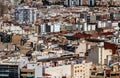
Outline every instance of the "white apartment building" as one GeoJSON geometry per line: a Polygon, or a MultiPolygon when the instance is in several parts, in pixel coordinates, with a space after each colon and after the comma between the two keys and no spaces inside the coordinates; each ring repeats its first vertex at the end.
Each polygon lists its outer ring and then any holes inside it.
{"type": "Polygon", "coordinates": [[[94,62],[92,63],[94,64],[98,64],[96,65],[101,64],[102,64],[102,65],[106,63],[107,56],[112,55],[112,51],[109,49],[104,49],[104,47],[96,46],[94,46],[89,53],[86,59],[88,61],[94,62]]]}
{"type": "Polygon", "coordinates": [[[24,7],[19,7],[15,8],[15,20],[20,22],[21,23],[26,22],[24,23],[29,23],[36,22],[37,10],[37,8],[31,8],[28,6],[22,6],[24,7]]]}
{"type": "Polygon", "coordinates": [[[64,77],[69,78],[90,78],[90,70],[92,63],[92,62],[87,63],[83,62],[82,64],[77,64],[65,65],[53,67],[49,67],[45,69],[45,73],[50,74],[52,78],[60,78],[64,77]]]}

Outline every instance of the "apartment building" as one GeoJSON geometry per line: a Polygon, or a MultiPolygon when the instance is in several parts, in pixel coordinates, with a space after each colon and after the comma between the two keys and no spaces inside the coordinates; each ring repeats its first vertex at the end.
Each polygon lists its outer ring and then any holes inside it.
{"type": "Polygon", "coordinates": [[[88,6],[95,6],[96,2],[96,0],[88,0],[88,6]]]}
{"type": "Polygon", "coordinates": [[[91,73],[90,70],[92,63],[93,62],[85,63],[84,62],[81,64],[74,64],[73,67],[73,78],[90,78],[91,73]]]}
{"type": "Polygon", "coordinates": [[[13,65],[5,64],[1,64],[0,67],[0,78],[19,78],[20,77],[19,73],[20,74],[19,70],[19,66],[14,64],[13,65]]]}
{"type": "Polygon", "coordinates": [[[18,21],[20,21],[18,22],[22,24],[23,23],[28,23],[26,24],[31,23],[32,23],[36,22],[37,12],[37,8],[32,8],[28,6],[25,6],[21,7],[17,7],[15,10],[15,20],[18,21]]]}
{"type": "Polygon", "coordinates": [[[78,64],[65,65],[61,66],[51,67],[45,68],[45,73],[49,74],[53,77],[51,78],[64,78],[62,77],[71,78],[90,78],[91,73],[90,75],[90,70],[92,63],[91,62],[87,63],[83,62],[84,63],[78,64]]]}
{"type": "Polygon", "coordinates": [[[88,54],[87,58],[85,59],[88,61],[92,61],[94,65],[95,64],[98,65],[101,64],[99,65],[103,64],[101,65],[106,64],[107,56],[112,55],[112,50],[108,49],[104,49],[104,47],[97,46],[93,46],[95,47],[91,48],[91,50],[88,54]]]}
{"type": "Polygon", "coordinates": [[[64,4],[68,6],[80,6],[84,5],[85,0],[65,0],[64,4]]]}

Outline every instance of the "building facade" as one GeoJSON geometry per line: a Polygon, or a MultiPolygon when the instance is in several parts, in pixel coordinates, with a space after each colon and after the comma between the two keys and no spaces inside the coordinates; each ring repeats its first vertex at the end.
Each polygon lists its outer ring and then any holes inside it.
{"type": "Polygon", "coordinates": [[[90,70],[92,63],[92,62],[87,63],[83,62],[84,63],[78,64],[64,65],[63,66],[49,67],[45,69],[45,73],[52,75],[51,76],[51,78],[65,78],[63,77],[68,78],[90,78],[90,74],[91,76],[90,71],[90,70]]]}
{"type": "Polygon", "coordinates": [[[65,0],[65,3],[64,4],[68,6],[82,6],[83,5],[83,1],[85,0],[65,0]]]}
{"type": "Polygon", "coordinates": [[[88,55],[86,60],[88,61],[92,61],[94,65],[95,64],[98,65],[101,64],[99,65],[103,64],[101,65],[106,64],[106,62],[107,56],[112,55],[112,51],[109,49],[104,49],[103,47],[95,46],[94,45],[93,50],[92,48],[90,52],[89,53],[89,57],[88,55]]]}
{"type": "Polygon", "coordinates": [[[90,74],[91,76],[90,71],[90,70],[92,63],[91,61],[90,63],[86,63],[78,64],[73,65],[73,78],[90,78],[90,74]]]}
{"type": "Polygon", "coordinates": [[[88,6],[95,6],[96,2],[95,0],[88,0],[88,6]]]}
{"type": "Polygon", "coordinates": [[[19,70],[18,65],[0,65],[0,78],[19,78],[19,70]]]}
{"type": "Polygon", "coordinates": [[[31,8],[27,6],[23,6],[25,7],[17,7],[15,10],[15,20],[19,22],[20,23],[28,23],[26,24],[31,23],[32,23],[36,22],[37,10],[36,8],[31,8]]]}

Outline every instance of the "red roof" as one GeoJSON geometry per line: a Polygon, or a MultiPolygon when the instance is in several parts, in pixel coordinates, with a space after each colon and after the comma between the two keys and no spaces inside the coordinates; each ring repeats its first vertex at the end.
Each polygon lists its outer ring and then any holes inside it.
{"type": "Polygon", "coordinates": [[[87,38],[91,36],[91,34],[87,34],[83,32],[84,33],[79,33],[81,32],[74,34],[74,37],[77,38],[87,38]]]}
{"type": "Polygon", "coordinates": [[[99,33],[89,34],[83,33],[85,32],[81,33],[80,32],[73,35],[75,36],[73,37],[78,38],[86,38],[93,37],[102,36],[113,35],[113,32],[109,32],[99,33]]]}
{"type": "Polygon", "coordinates": [[[107,42],[104,43],[104,48],[107,49],[111,49],[112,50],[112,54],[116,54],[117,49],[117,45],[113,43],[107,42]]]}
{"type": "Polygon", "coordinates": [[[52,76],[49,74],[43,73],[43,76],[52,76]]]}
{"type": "Polygon", "coordinates": [[[109,73],[111,72],[111,70],[107,70],[104,72],[109,73]]]}

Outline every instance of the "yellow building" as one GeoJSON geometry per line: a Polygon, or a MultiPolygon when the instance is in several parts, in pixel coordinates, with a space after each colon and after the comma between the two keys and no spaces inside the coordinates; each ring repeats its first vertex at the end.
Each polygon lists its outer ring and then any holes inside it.
{"type": "Polygon", "coordinates": [[[78,64],[73,65],[73,78],[90,78],[90,74],[91,76],[90,71],[90,70],[92,63],[91,61],[90,63],[86,63],[78,64]]]}

